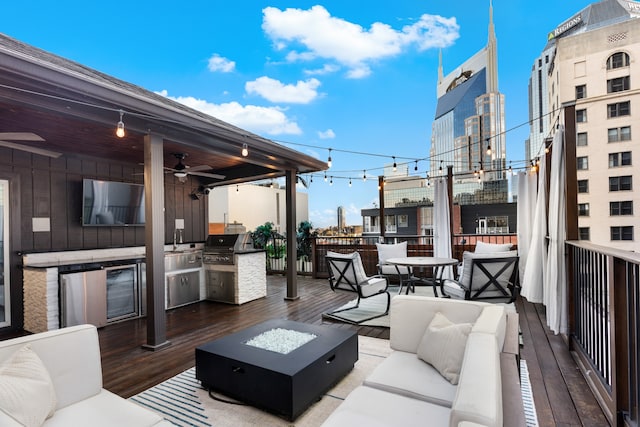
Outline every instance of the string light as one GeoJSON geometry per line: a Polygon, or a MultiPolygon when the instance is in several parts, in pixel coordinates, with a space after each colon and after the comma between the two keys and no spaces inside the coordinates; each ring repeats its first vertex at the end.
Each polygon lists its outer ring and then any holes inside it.
{"type": "Polygon", "coordinates": [[[239,187],[237,184],[236,189],[237,194],[239,191],[239,187]]]}
{"type": "Polygon", "coordinates": [[[332,160],[331,153],[332,149],[330,148],[328,149],[329,153],[328,160],[327,159],[327,164],[328,168],[331,168],[332,164],[332,160]]]}
{"type": "Polygon", "coordinates": [[[489,138],[487,138],[487,148],[486,153],[487,155],[491,155],[492,153],[491,145],[490,144],[489,138]]]}
{"type": "Polygon", "coordinates": [[[393,171],[396,172],[397,168],[396,159],[395,161],[395,156],[393,156],[393,171]]]}
{"type": "Polygon", "coordinates": [[[248,155],[248,147],[247,143],[243,143],[242,149],[241,153],[243,157],[247,157],[248,155]]]}
{"type": "Polygon", "coordinates": [[[366,170],[364,170],[363,173],[363,181],[366,181],[367,179],[366,174],[366,170]]]}
{"type": "Polygon", "coordinates": [[[440,160],[439,172],[441,173],[443,170],[442,163],[443,165],[443,160],[440,160]]]}
{"type": "Polygon", "coordinates": [[[327,182],[327,176],[325,171],[324,176],[324,181],[327,182]]]}
{"type": "Polygon", "coordinates": [[[119,110],[120,118],[117,124],[116,132],[116,136],[120,137],[118,138],[123,138],[125,135],[125,130],[123,120],[123,118],[124,110],[119,110]]]}
{"type": "Polygon", "coordinates": [[[415,164],[414,171],[416,171],[417,173],[418,169],[418,162],[416,159],[415,164]]]}
{"type": "Polygon", "coordinates": [[[352,181],[350,177],[349,179],[349,187],[353,186],[352,185],[352,181]]]}

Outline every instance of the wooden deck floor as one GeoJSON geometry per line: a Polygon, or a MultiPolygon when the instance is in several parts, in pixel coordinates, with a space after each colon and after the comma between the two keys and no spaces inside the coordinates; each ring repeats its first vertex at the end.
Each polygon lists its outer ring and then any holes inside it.
{"type": "MultiPolygon", "coordinates": [[[[171,310],[167,314],[167,336],[172,345],[160,351],[152,352],[140,348],[146,341],[146,328],[144,319],[126,321],[104,327],[99,331],[105,388],[123,397],[129,397],[194,366],[194,349],[199,345],[268,319],[281,318],[316,324],[331,324],[338,327],[356,330],[361,335],[389,339],[389,330],[384,328],[361,327],[323,320],[321,313],[351,300],[354,295],[347,293],[333,293],[325,280],[316,280],[300,277],[298,282],[300,299],[293,301],[285,301],[286,287],[285,278],[281,276],[268,276],[268,297],[238,306],[209,302],[203,302],[171,310]]],[[[524,345],[521,350],[522,357],[527,363],[540,426],[608,426],[606,418],[588,388],[562,338],[554,335],[545,326],[544,307],[518,300],[518,308],[524,345]]]]}

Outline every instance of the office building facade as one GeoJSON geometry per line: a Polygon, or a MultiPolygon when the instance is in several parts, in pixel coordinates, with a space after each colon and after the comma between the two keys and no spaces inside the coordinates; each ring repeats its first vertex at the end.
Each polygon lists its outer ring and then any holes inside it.
{"type": "Polygon", "coordinates": [[[640,2],[625,0],[607,0],[592,4],[571,17],[549,34],[550,41],[544,51],[550,55],[546,84],[548,100],[548,128],[552,130],[562,119],[560,108],[565,103],[575,101],[576,115],[576,144],[578,191],[578,221],[580,238],[598,244],[636,251],[640,248],[637,243],[640,226],[640,174],[638,168],[640,153],[638,146],[640,139],[640,52],[640,2]]]}

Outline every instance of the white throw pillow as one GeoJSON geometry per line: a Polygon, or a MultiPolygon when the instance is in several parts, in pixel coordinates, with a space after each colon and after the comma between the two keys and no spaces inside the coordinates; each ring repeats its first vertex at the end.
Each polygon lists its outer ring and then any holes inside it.
{"type": "Polygon", "coordinates": [[[494,244],[486,243],[481,241],[477,241],[474,253],[490,253],[503,252],[510,251],[514,244],[509,243],[503,244],[494,244]]]}
{"type": "Polygon", "coordinates": [[[53,415],[56,408],[56,396],[50,375],[40,358],[31,349],[29,345],[25,345],[14,353],[11,357],[0,366],[0,409],[26,427],[40,427],[46,419],[53,415]]]}
{"type": "Polygon", "coordinates": [[[430,364],[445,378],[452,384],[457,385],[463,360],[467,339],[473,325],[470,323],[465,323],[457,324],[453,323],[442,314],[437,312],[425,332],[417,350],[417,356],[424,361],[430,364]]]}

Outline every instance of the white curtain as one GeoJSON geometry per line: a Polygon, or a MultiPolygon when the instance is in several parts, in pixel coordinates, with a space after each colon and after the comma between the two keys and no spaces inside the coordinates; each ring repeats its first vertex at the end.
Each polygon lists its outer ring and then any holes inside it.
{"type": "Polygon", "coordinates": [[[542,303],[544,296],[543,285],[545,268],[547,256],[545,239],[547,234],[546,201],[546,164],[545,155],[543,155],[540,161],[537,183],[534,174],[530,182],[530,191],[536,194],[536,199],[531,229],[531,236],[524,269],[524,273],[521,277],[521,295],[526,298],[529,302],[536,303],[542,303]]]}
{"type": "MultiPolygon", "coordinates": [[[[449,202],[447,190],[447,178],[441,178],[436,180],[434,190],[434,206],[433,210],[434,226],[434,257],[451,258],[452,254],[451,245],[450,220],[449,202]]],[[[451,267],[445,267],[442,277],[452,279],[453,275],[451,267]]]]}
{"type": "Polygon", "coordinates": [[[526,172],[522,172],[517,175],[517,225],[518,252],[519,258],[519,272],[522,283],[524,275],[532,234],[537,192],[537,181],[535,175],[526,172]]]}
{"type": "Polygon", "coordinates": [[[556,334],[567,332],[567,301],[566,292],[567,284],[565,259],[564,255],[566,235],[566,180],[564,138],[564,127],[560,126],[553,138],[550,178],[549,203],[549,240],[548,257],[544,279],[544,304],[547,309],[546,315],[549,328],[556,334]]]}

